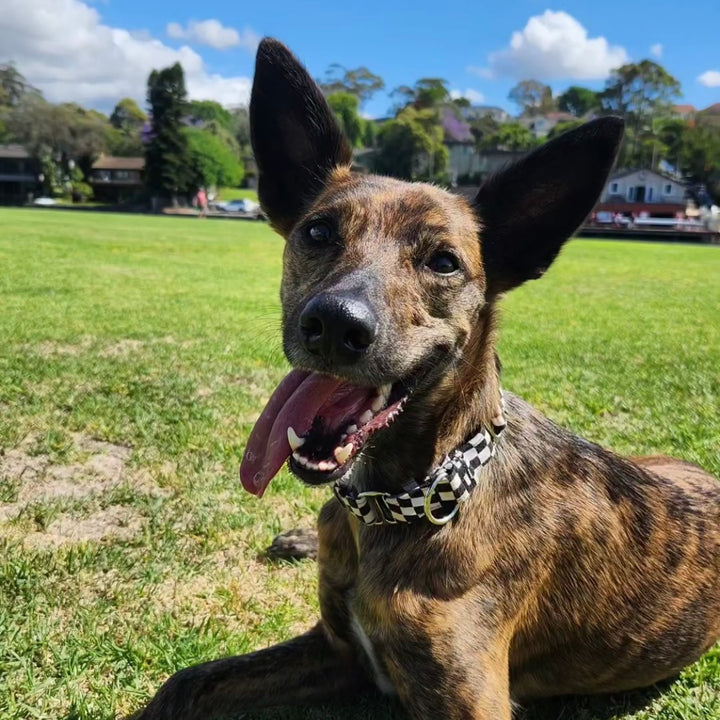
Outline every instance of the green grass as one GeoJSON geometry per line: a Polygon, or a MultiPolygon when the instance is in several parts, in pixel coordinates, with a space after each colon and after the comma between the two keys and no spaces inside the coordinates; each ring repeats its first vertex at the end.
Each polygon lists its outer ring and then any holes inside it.
{"type": "Polygon", "coordinates": [[[243,199],[247,198],[252,200],[257,201],[257,191],[253,189],[245,188],[222,187],[218,192],[218,197],[215,199],[226,202],[237,199],[243,199]]]}
{"type": "MultiPolygon", "coordinates": [[[[310,524],[329,491],[307,489],[285,474],[275,480],[262,503],[241,490],[236,474],[252,419],[287,368],[280,351],[278,288],[282,242],[262,223],[206,223],[174,218],[0,209],[0,718],[108,719],[134,711],[170,672],[190,664],[271,644],[310,626],[317,614],[315,564],[268,564],[261,554],[277,531],[310,524]]],[[[522,287],[505,301],[501,347],[505,384],[564,425],[621,452],[674,454],[698,462],[720,477],[720,321],[720,248],[575,240],[543,281],[522,287]]],[[[575,718],[582,720],[707,720],[720,717],[720,648],[716,647],[674,683],[651,694],[545,703],[524,710],[524,719],[575,718]]],[[[368,703],[353,712],[336,708],[269,713],[271,718],[404,718],[394,705],[368,703]]]]}

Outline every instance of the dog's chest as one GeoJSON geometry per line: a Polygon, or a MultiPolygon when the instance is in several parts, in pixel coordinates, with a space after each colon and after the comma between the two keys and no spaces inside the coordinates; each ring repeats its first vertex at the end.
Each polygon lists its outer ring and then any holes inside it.
{"type": "Polygon", "coordinates": [[[374,645],[363,627],[358,617],[350,607],[351,628],[353,633],[368,662],[368,665],[372,672],[374,681],[379,690],[385,694],[391,695],[395,695],[395,688],[386,673],[375,651],[374,645]]]}

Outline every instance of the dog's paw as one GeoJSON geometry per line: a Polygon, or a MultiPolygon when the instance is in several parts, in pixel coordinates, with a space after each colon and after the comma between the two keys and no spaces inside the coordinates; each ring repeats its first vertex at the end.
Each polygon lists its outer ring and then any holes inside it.
{"type": "Polygon", "coordinates": [[[318,550],[318,539],[316,530],[304,529],[294,529],[284,532],[276,537],[266,551],[269,558],[274,559],[303,559],[305,558],[316,559],[318,550]]]}

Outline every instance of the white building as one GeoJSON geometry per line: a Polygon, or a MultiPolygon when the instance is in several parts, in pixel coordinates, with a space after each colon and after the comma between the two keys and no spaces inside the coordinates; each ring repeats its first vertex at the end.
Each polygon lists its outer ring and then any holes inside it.
{"type": "Polygon", "coordinates": [[[604,189],[601,199],[601,203],[609,203],[620,202],[646,204],[668,204],[685,205],[686,189],[684,183],[671,176],[651,170],[621,170],[611,175],[604,189]]]}

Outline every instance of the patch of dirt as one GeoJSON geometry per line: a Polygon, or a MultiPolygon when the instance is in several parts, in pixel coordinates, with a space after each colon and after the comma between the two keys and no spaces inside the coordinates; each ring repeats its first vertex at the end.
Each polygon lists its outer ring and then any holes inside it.
{"type": "MultiPolygon", "coordinates": [[[[64,499],[76,500],[104,494],[126,483],[130,483],[140,494],[164,495],[168,492],[154,484],[147,471],[138,471],[127,466],[133,453],[130,447],[97,440],[82,433],[74,433],[73,437],[73,455],[80,458],[65,464],[53,462],[48,455],[29,454],[35,438],[27,437],[19,446],[0,455],[0,482],[5,488],[5,502],[0,502],[0,535],[3,534],[2,523],[14,520],[29,504],[64,499]]],[[[73,539],[73,534],[67,535],[61,528],[60,535],[73,539]]],[[[83,521],[71,521],[82,529],[83,521]]],[[[97,530],[89,529],[91,536],[97,530]]]]}
{"type": "Polygon", "coordinates": [[[53,341],[46,341],[33,345],[26,346],[26,348],[43,357],[59,356],[77,356],[88,351],[92,346],[94,342],[94,338],[90,336],[84,336],[76,343],[60,343],[53,341]]]}
{"type": "Polygon", "coordinates": [[[25,545],[36,548],[57,547],[64,544],[88,541],[98,541],[108,539],[130,540],[140,531],[142,524],[142,517],[137,510],[129,507],[116,505],[97,512],[86,518],[79,519],[68,517],[62,517],[48,525],[45,531],[33,533],[25,537],[25,545]]]}
{"type": "Polygon", "coordinates": [[[106,345],[98,351],[98,356],[105,358],[125,357],[140,350],[149,345],[177,345],[184,348],[193,345],[194,341],[187,341],[179,342],[171,336],[165,336],[146,340],[141,340],[129,338],[125,338],[106,345]]]}
{"type": "Polygon", "coordinates": [[[129,339],[123,339],[108,345],[101,349],[98,353],[99,356],[105,358],[124,357],[130,354],[141,350],[146,344],[143,340],[129,339]]]}

